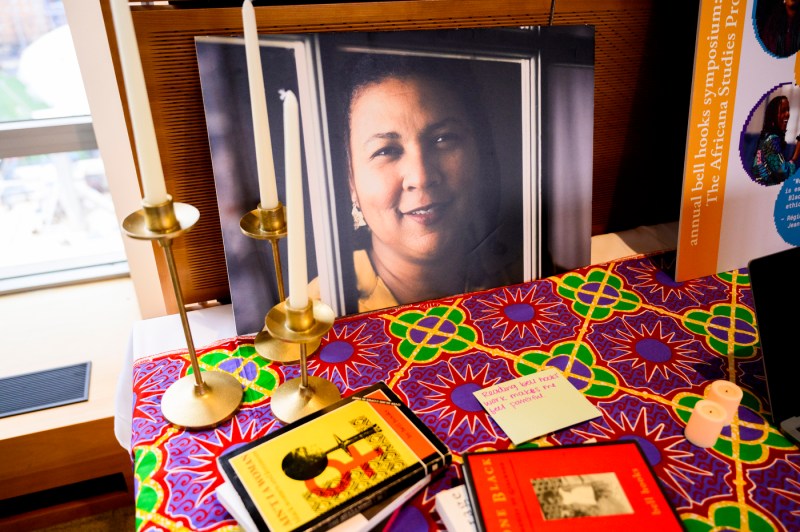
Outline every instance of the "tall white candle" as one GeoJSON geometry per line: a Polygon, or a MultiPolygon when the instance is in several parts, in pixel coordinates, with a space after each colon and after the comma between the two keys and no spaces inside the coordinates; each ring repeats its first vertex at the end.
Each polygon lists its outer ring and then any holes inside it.
{"type": "Polygon", "coordinates": [[[251,0],[245,0],[242,9],[243,25],[252,117],[261,208],[272,209],[278,206],[278,200],[267,107],[264,85],[260,52],[254,8],[251,0]]]}
{"type": "Polygon", "coordinates": [[[168,198],[155,133],[149,101],[147,94],[137,41],[135,36],[131,14],[127,0],[111,0],[112,17],[116,33],[120,61],[126,90],[131,123],[137,153],[145,203],[155,205],[165,202],[168,198]]]}
{"type": "Polygon", "coordinates": [[[285,161],[287,192],[287,205],[286,209],[289,271],[289,306],[296,309],[305,308],[308,304],[308,285],[305,239],[304,210],[300,142],[299,110],[297,100],[293,92],[285,90],[282,95],[283,101],[284,131],[285,161]]]}

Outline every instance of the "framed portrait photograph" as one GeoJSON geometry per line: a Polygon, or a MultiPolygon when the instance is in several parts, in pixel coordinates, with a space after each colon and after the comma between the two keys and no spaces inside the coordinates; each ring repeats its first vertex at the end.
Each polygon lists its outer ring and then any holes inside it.
{"type": "MultiPolygon", "coordinates": [[[[319,297],[341,316],[531,280],[588,263],[590,247],[593,103],[593,29],[587,26],[261,35],[259,41],[279,199],[285,204],[281,94],[289,89],[298,96],[301,116],[308,268],[311,297],[319,297]]],[[[278,301],[270,244],[244,236],[238,224],[243,215],[257,207],[259,195],[244,42],[242,38],[196,37],[196,46],[233,308],[239,335],[260,331],[265,313],[278,301]]]]}

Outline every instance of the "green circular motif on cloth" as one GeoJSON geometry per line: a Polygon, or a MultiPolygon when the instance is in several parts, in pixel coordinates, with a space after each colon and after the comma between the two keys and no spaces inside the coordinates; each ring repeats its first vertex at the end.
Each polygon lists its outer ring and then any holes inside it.
{"type": "Polygon", "coordinates": [[[512,447],[512,448],[519,449],[534,449],[542,447],[540,444],[530,441],[528,441],[512,447]]]}
{"type": "MultiPolygon", "coordinates": [[[[562,356],[571,357],[574,353],[575,360],[588,368],[592,373],[588,388],[581,391],[588,396],[602,398],[609,397],[614,394],[620,382],[613,373],[606,369],[595,365],[597,359],[589,346],[583,343],[569,342],[563,342],[555,346],[550,352],[540,351],[532,351],[523,353],[515,363],[515,370],[521,375],[528,375],[548,368],[549,361],[562,356]]],[[[562,367],[554,364],[550,367],[562,367]]]]}
{"type": "Polygon", "coordinates": [[[761,514],[754,509],[748,507],[746,511],[747,523],[742,523],[742,509],[738,504],[731,502],[721,502],[711,506],[709,517],[691,516],[683,518],[683,523],[688,532],[705,532],[715,530],[748,530],[752,532],[774,532],[778,529],[761,514]]]}
{"type": "MultiPolygon", "coordinates": [[[[228,353],[223,351],[213,351],[206,353],[199,357],[199,361],[202,361],[202,363],[212,367],[217,367],[221,363],[225,361],[230,360],[234,355],[228,353]]],[[[240,350],[237,349],[234,353],[240,350]]]]}
{"type": "Polygon", "coordinates": [[[160,461],[157,453],[151,450],[145,449],[137,449],[135,453],[135,461],[134,474],[141,480],[148,479],[157,468],[160,461]]]}
{"type": "Polygon", "coordinates": [[[249,373],[246,369],[244,375],[240,374],[239,379],[244,381],[246,385],[243,400],[244,405],[254,404],[262,401],[271,395],[280,382],[278,374],[271,366],[271,362],[257,353],[254,346],[250,345],[242,345],[234,351],[234,355],[242,358],[242,367],[246,367],[249,364],[254,364],[258,371],[255,378],[252,381],[245,378],[249,373]]]}
{"type": "Polygon", "coordinates": [[[149,513],[155,511],[159,504],[158,491],[145,484],[140,484],[140,489],[137,496],[136,505],[137,508],[149,513]]]}
{"type": "Polygon", "coordinates": [[[722,272],[718,274],[718,277],[729,284],[736,284],[740,286],[750,286],[750,277],[748,273],[743,273],[736,271],[730,271],[728,272],[722,272]]]}
{"type": "Polygon", "coordinates": [[[389,328],[389,333],[402,341],[398,346],[398,352],[403,358],[420,363],[430,362],[436,359],[441,352],[458,353],[467,350],[477,338],[477,334],[473,328],[467,325],[462,325],[466,315],[457,308],[446,306],[437,306],[424,312],[413,310],[401,313],[391,324],[389,328]]]}
{"type": "Polygon", "coordinates": [[[749,308],[742,306],[733,306],[729,304],[719,304],[713,306],[710,311],[694,310],[687,312],[683,319],[684,326],[689,330],[704,337],[706,343],[712,350],[727,357],[729,342],[732,346],[733,354],[736,358],[746,359],[754,356],[758,342],[758,335],[756,327],[755,316],[749,308]]]}
{"type": "MultiPolygon", "coordinates": [[[[237,377],[245,386],[243,398],[243,405],[250,405],[258,403],[269,397],[279,383],[279,377],[276,371],[270,367],[271,362],[258,354],[253,345],[239,345],[233,352],[222,350],[211,351],[198,357],[198,361],[204,366],[227,372],[237,377]],[[251,363],[257,370],[254,380],[247,377],[252,373],[248,367],[251,363]],[[224,368],[220,366],[224,364],[224,368]]],[[[194,372],[191,366],[187,370],[187,376],[194,372]]]]}
{"type": "Polygon", "coordinates": [[[246,386],[243,398],[243,404],[254,404],[262,401],[272,393],[278,385],[279,379],[275,371],[268,367],[259,368],[258,377],[246,386]]]}
{"type": "Polygon", "coordinates": [[[161,454],[159,450],[154,448],[140,448],[135,450],[134,455],[134,474],[138,481],[139,487],[136,497],[135,506],[137,510],[136,523],[136,529],[139,530],[142,520],[138,515],[138,509],[149,514],[155,512],[160,505],[162,500],[160,493],[152,479],[152,474],[159,469],[161,461],[161,454]]]}
{"type": "Polygon", "coordinates": [[[593,269],[584,277],[575,273],[568,274],[562,278],[557,290],[560,295],[573,301],[572,309],[581,316],[597,321],[607,320],[614,312],[634,312],[641,306],[641,298],[633,292],[623,289],[624,284],[621,278],[609,272],[598,269],[593,269]]]}

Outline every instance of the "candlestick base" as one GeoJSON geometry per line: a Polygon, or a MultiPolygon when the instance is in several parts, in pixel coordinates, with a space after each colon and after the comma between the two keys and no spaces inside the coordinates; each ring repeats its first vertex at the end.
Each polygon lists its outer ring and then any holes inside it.
{"type": "Polygon", "coordinates": [[[164,393],[161,403],[161,411],[167,421],[180,427],[192,429],[205,429],[215,427],[231,418],[241,403],[243,392],[242,386],[236,378],[229,374],[217,371],[203,372],[203,385],[197,385],[195,375],[188,375],[173,383],[164,393]]]}
{"type": "MultiPolygon", "coordinates": [[[[274,337],[266,329],[257,334],[254,340],[254,347],[259,355],[268,360],[286,364],[297,363],[300,359],[300,344],[284,341],[274,337]]],[[[309,351],[313,353],[319,347],[320,343],[318,339],[307,344],[309,351]]]]}
{"type": "Polygon", "coordinates": [[[308,385],[303,387],[301,378],[295,378],[284,383],[276,389],[271,398],[271,405],[272,411],[276,418],[286,423],[290,423],[328,406],[340,400],[341,395],[337,387],[328,380],[308,375],[308,385]]]}

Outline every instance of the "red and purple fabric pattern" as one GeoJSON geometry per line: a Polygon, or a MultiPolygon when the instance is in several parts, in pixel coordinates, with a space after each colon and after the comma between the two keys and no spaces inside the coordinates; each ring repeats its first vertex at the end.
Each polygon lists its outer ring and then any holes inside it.
{"type": "MultiPolygon", "coordinates": [[[[452,467],[393,517],[393,530],[435,530],[444,528],[433,508],[436,492],[462,483],[459,457],[463,452],[512,447],[511,442],[472,395],[477,389],[556,366],[604,415],[524,445],[543,446],[619,440],[637,440],[688,530],[800,530],[800,450],[780,434],[771,421],[747,270],[739,270],[676,284],[659,266],[667,258],[659,256],[592,266],[542,280],[338,319],[309,361],[309,373],[333,381],[344,396],[383,379],[450,448],[455,458],[452,467]],[[709,383],[720,378],[735,382],[745,393],[736,419],[711,449],[692,446],[682,435],[691,411],[709,383]]],[[[134,365],[133,457],[135,474],[137,530],[213,530],[234,528],[236,523],[217,500],[214,489],[222,482],[215,459],[228,449],[282,427],[269,408],[271,392],[285,380],[300,376],[299,366],[270,363],[255,353],[252,337],[238,337],[197,349],[201,367],[235,374],[245,388],[244,403],[233,419],[209,431],[186,431],[170,425],[160,413],[159,400],[169,385],[192,369],[186,352],[171,352],[139,360],[134,365]]]]}

